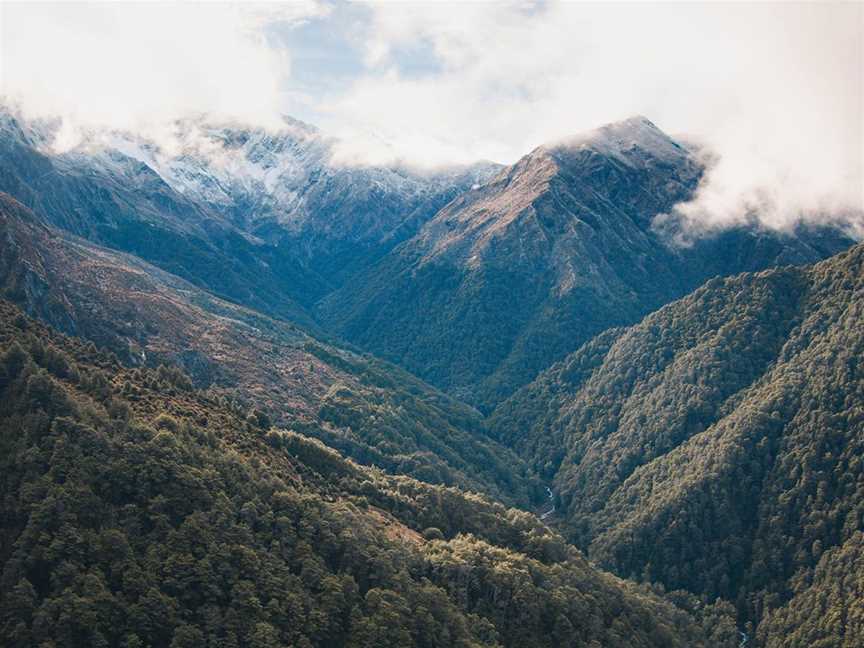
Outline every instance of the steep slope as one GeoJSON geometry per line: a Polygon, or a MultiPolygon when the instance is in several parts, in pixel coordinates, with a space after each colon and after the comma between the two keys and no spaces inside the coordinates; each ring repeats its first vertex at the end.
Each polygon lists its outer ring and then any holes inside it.
{"type": "Polygon", "coordinates": [[[455,196],[494,175],[501,166],[486,162],[426,172],[405,167],[379,167],[341,162],[334,158],[334,148],[338,143],[307,124],[287,118],[283,130],[276,133],[228,125],[213,125],[199,120],[180,124],[183,148],[178,155],[156,154],[128,135],[111,139],[108,150],[119,148],[154,169],[181,195],[226,216],[243,230],[281,248],[336,286],[350,273],[377,258],[414,233],[420,225],[455,196]]]}
{"type": "Polygon", "coordinates": [[[840,646],[844,648],[853,648],[861,644],[861,639],[864,635],[864,563],[864,534],[858,532],[841,545],[828,550],[820,558],[810,578],[794,583],[794,597],[782,607],[769,612],[759,627],[759,642],[770,648],[807,648],[840,646]]]}
{"type": "Polygon", "coordinates": [[[7,297],[22,305],[28,312],[66,332],[82,336],[112,351],[130,365],[176,364],[187,370],[197,385],[223,396],[242,400],[283,424],[287,419],[363,463],[433,482],[488,492],[506,501],[526,503],[539,488],[531,483],[519,459],[484,436],[478,414],[392,366],[324,344],[294,326],[219,299],[136,258],[100,248],[40,223],[34,214],[6,195],[0,195],[0,288],[7,297]]]}
{"type": "Polygon", "coordinates": [[[92,132],[74,148],[58,155],[50,150],[58,124],[29,122],[0,106],[0,191],[5,191],[56,226],[100,244],[131,253],[211,291],[258,310],[311,325],[304,310],[357,268],[377,258],[410,234],[455,195],[487,177],[498,168],[488,163],[425,174],[405,169],[334,164],[332,141],[308,125],[287,118],[282,131],[273,133],[231,125],[211,124],[201,119],[178,122],[170,148],[126,132],[92,132]]]}
{"type": "Polygon", "coordinates": [[[737,638],[723,607],[699,606],[699,620],[653,595],[596,570],[532,516],[455,491],[361,469],[315,441],[283,431],[262,429],[235,410],[194,390],[179,371],[126,370],[92,346],[55,334],[0,300],[0,551],[0,632],[5,646],[218,646],[482,647],[608,646],[732,648],[737,638]]]}
{"type": "Polygon", "coordinates": [[[45,151],[52,136],[49,126],[29,124],[0,109],[0,189],[31,208],[50,224],[105,246],[135,254],[161,268],[233,301],[308,325],[313,325],[301,303],[320,293],[325,282],[271,245],[267,245],[235,227],[222,215],[192,201],[175,191],[150,167],[118,150],[107,151],[95,162],[86,156],[72,152],[58,156],[45,151]]]}
{"type": "Polygon", "coordinates": [[[652,226],[653,218],[691,195],[703,172],[692,153],[669,138],[645,118],[636,117],[565,142],[540,147],[484,185],[464,194],[445,207],[413,237],[367,271],[359,274],[321,303],[317,312],[322,321],[353,342],[399,364],[462,399],[488,408],[531,379],[542,369],[610,326],[633,323],[645,314],[691,290],[714,274],[759,269],[778,263],[801,263],[821,259],[851,243],[841,236],[785,236],[743,227],[700,240],[690,249],[675,249],[652,226]]]}
{"type": "Polygon", "coordinates": [[[864,527],[864,396],[864,244],[814,266],[785,268],[710,282],[690,296],[662,309],[631,329],[608,332],[552,368],[501,406],[489,422],[495,434],[554,479],[558,511],[571,534],[597,561],[621,573],[736,601],[745,620],[767,620],[759,635],[765,645],[805,645],[803,638],[829,637],[823,645],[857,645],[864,641],[853,598],[841,594],[857,590],[864,575],[854,554],[864,527]],[[806,607],[818,602],[828,617],[816,623],[806,607]],[[836,583],[842,564],[853,570],[836,583]],[[851,619],[848,624],[836,622],[836,616],[851,619]]]}

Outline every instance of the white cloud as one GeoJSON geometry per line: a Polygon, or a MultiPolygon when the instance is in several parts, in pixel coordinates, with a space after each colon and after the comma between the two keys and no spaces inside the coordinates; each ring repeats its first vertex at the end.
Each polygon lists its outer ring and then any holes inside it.
{"type": "Polygon", "coordinates": [[[481,158],[512,161],[538,144],[634,114],[645,114],[668,132],[692,134],[720,156],[696,202],[681,209],[686,216],[715,224],[739,219],[756,204],[767,225],[784,226],[804,213],[862,208],[864,132],[862,128],[862,36],[864,25],[862,4],[681,4],[553,4],[534,7],[524,4],[393,4],[373,5],[375,18],[366,51],[373,72],[356,81],[351,91],[331,107],[332,124],[346,131],[374,131],[394,148],[378,150],[430,163],[481,158]],[[420,77],[402,77],[399,72],[399,48],[424,43],[433,51],[441,69],[420,77]]]}
{"type": "Polygon", "coordinates": [[[710,225],[738,220],[755,204],[769,225],[784,226],[803,213],[862,209],[864,141],[862,86],[864,5],[857,3],[633,3],[380,3],[341,14],[342,26],[349,19],[344,54],[360,49],[363,64],[345,90],[345,78],[316,98],[291,81],[290,50],[266,35],[314,19],[319,30],[335,23],[343,5],[311,2],[271,5],[173,4],[0,4],[0,92],[17,99],[29,114],[63,114],[70,143],[81,126],[105,126],[161,135],[168,120],[196,112],[268,126],[277,125],[280,113],[309,105],[325,131],[343,138],[340,154],[346,160],[381,162],[397,159],[428,165],[487,159],[509,163],[539,144],[635,114],[645,114],[666,131],[696,137],[719,156],[695,203],[681,207],[683,216],[710,225]]]}
{"type": "Polygon", "coordinates": [[[4,3],[0,8],[0,94],[21,107],[28,116],[63,116],[65,144],[71,145],[80,129],[108,127],[162,135],[169,120],[199,112],[266,125],[278,125],[282,102],[280,84],[291,69],[287,53],[267,46],[261,26],[276,21],[296,22],[321,13],[320,6],[310,3],[273,6],[261,5],[131,3],[55,4],[29,3],[4,3]]]}

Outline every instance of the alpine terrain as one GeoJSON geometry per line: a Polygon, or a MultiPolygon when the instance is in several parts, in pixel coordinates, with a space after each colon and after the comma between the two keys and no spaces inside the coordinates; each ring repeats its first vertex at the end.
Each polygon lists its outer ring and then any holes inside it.
{"type": "Polygon", "coordinates": [[[345,157],[340,140],[288,116],[271,128],[200,115],[170,121],[167,138],[116,128],[88,128],[65,147],[63,119],[35,118],[10,105],[0,109],[0,644],[5,648],[432,647],[849,648],[864,645],[864,248],[849,214],[831,211],[771,228],[756,204],[742,219],[691,230],[678,208],[704,190],[716,161],[712,152],[637,116],[538,146],[513,164],[373,164],[345,157]]]}

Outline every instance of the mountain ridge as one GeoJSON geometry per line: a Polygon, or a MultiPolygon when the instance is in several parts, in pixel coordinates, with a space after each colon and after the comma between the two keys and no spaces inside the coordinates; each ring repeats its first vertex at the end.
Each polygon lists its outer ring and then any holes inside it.
{"type": "Polygon", "coordinates": [[[606,328],[630,323],[674,299],[682,296],[715,274],[727,274],[781,264],[814,262],[849,245],[851,240],[824,227],[804,228],[788,233],[766,231],[754,225],[743,225],[702,238],[690,248],[679,248],[653,226],[653,218],[692,196],[704,171],[691,152],[667,137],[645,118],[632,118],[560,144],[539,147],[480,187],[466,192],[446,205],[412,237],[318,303],[315,313],[324,326],[356,344],[401,365],[443,389],[488,411],[517,387],[606,328]]]}
{"type": "Polygon", "coordinates": [[[278,133],[233,124],[212,124],[200,118],[175,123],[174,134],[162,143],[123,132],[92,132],[74,148],[61,153],[51,152],[52,124],[28,121],[8,108],[1,111],[0,187],[55,225],[103,245],[130,252],[254,308],[314,325],[305,311],[313,301],[337,285],[344,276],[397,243],[458,192],[483,180],[497,167],[489,162],[424,172],[409,169],[340,164],[333,161],[333,141],[312,127],[290,119],[278,133]],[[247,284],[264,279],[274,295],[255,301],[247,287],[220,288],[217,276],[201,277],[194,267],[183,266],[134,240],[133,236],[147,236],[154,227],[164,239],[179,238],[180,251],[200,264],[220,262],[229,268],[242,264],[238,281],[247,284]],[[292,311],[273,308],[277,297],[294,302],[292,311]]]}
{"type": "Polygon", "coordinates": [[[395,473],[408,473],[435,483],[459,484],[467,490],[494,491],[499,499],[528,503],[539,491],[516,457],[484,435],[478,414],[397,368],[355,352],[332,346],[297,327],[220,299],[132,256],[100,248],[50,227],[10,197],[0,193],[0,291],[34,315],[68,333],[84,337],[111,351],[131,366],[177,365],[190,374],[196,386],[247,404],[278,423],[289,417],[309,435],[318,437],[365,465],[375,464],[395,473]]]}

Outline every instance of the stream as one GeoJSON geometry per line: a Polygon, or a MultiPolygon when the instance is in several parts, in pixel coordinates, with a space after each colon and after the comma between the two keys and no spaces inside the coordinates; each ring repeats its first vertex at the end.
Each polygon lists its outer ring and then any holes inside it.
{"type": "Polygon", "coordinates": [[[546,486],[546,489],[551,508],[547,511],[542,513],[539,517],[541,521],[545,520],[554,513],[556,509],[554,503],[553,498],[553,494],[550,488],[546,486]]]}
{"type": "MultiPolygon", "coordinates": [[[[539,520],[544,521],[554,514],[556,510],[552,489],[548,485],[545,489],[547,493],[550,508],[539,515],[539,520]]],[[[741,639],[738,648],[746,648],[749,640],[749,637],[747,633],[739,630],[739,634],[741,639]]]]}

